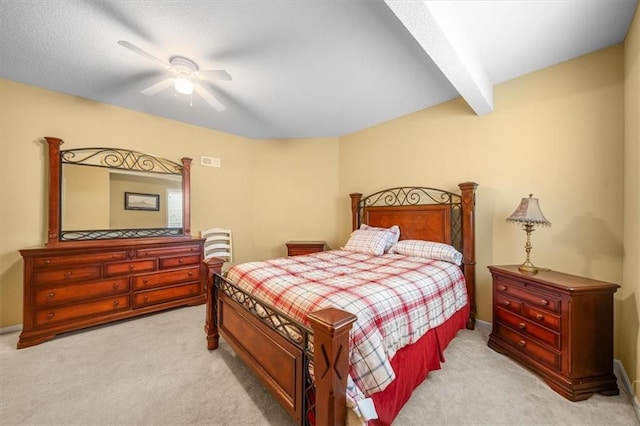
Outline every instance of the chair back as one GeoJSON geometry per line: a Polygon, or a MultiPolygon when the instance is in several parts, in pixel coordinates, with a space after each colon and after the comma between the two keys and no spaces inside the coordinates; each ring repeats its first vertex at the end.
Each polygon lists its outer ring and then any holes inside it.
{"type": "Polygon", "coordinates": [[[211,228],[206,230],[201,231],[201,238],[205,238],[204,251],[204,258],[207,259],[213,257],[224,259],[227,262],[232,262],[232,242],[231,231],[230,229],[216,228],[211,228]]]}

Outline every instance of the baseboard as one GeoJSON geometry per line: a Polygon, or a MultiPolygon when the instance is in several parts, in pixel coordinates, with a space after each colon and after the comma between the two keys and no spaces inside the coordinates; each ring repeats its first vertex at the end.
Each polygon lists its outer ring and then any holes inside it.
{"type": "Polygon", "coordinates": [[[0,335],[14,332],[19,331],[22,329],[22,324],[11,325],[13,326],[4,327],[0,328],[0,335]]]}
{"type": "Polygon", "coordinates": [[[614,358],[614,372],[621,381],[624,389],[622,391],[629,395],[636,417],[640,422],[640,402],[634,392],[632,387],[632,383],[627,374],[621,361],[614,358]]]}
{"type": "Polygon", "coordinates": [[[492,327],[492,323],[490,322],[485,321],[477,319],[476,320],[476,325],[482,328],[487,329],[491,329],[492,327]]]}

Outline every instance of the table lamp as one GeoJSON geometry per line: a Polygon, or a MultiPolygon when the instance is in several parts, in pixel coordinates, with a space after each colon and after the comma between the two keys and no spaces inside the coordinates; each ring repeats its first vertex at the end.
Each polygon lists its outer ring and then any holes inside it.
{"type": "Polygon", "coordinates": [[[508,222],[520,223],[525,231],[527,236],[525,247],[526,255],[526,261],[518,267],[519,271],[529,273],[538,273],[538,268],[533,265],[530,260],[530,254],[531,248],[530,235],[536,225],[543,226],[551,226],[551,224],[544,216],[539,207],[539,202],[537,198],[533,198],[531,193],[528,198],[522,198],[520,203],[514,212],[507,219],[508,222]]]}

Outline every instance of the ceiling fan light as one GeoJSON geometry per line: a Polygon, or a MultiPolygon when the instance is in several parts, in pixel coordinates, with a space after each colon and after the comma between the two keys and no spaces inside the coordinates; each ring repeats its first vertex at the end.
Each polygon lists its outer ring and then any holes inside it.
{"type": "Polygon", "coordinates": [[[194,88],[193,83],[190,79],[186,77],[181,76],[176,78],[174,85],[176,91],[182,94],[189,95],[193,93],[194,88]]]}

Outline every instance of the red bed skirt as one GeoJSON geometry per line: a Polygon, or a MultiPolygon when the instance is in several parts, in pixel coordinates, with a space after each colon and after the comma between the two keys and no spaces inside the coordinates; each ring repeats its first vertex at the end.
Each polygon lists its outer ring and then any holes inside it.
{"type": "Polygon", "coordinates": [[[391,365],[396,375],[396,379],[384,390],[371,396],[378,414],[378,419],[369,421],[367,425],[374,426],[390,425],[410,397],[414,389],[418,387],[426,378],[429,372],[440,369],[444,358],[443,352],[459,330],[464,329],[470,313],[469,304],[457,312],[443,324],[436,328],[429,331],[413,345],[407,346],[399,350],[391,361],[391,365]]]}

